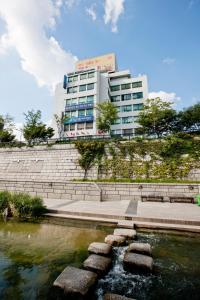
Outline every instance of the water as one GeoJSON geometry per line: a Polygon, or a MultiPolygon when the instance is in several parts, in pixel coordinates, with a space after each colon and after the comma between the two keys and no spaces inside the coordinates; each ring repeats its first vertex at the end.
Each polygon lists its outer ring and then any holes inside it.
{"type": "MultiPolygon", "coordinates": [[[[42,300],[56,300],[55,295],[53,296],[51,287],[53,282],[63,269],[68,265],[79,267],[87,256],[87,248],[90,243],[94,241],[103,241],[109,230],[102,228],[96,228],[92,226],[78,225],[76,227],[72,224],[67,226],[61,226],[49,224],[15,223],[11,222],[5,223],[0,223],[0,300],[33,300],[37,299],[42,300]]],[[[113,266],[108,275],[100,280],[96,289],[96,299],[102,300],[104,292],[113,292],[140,300],[164,299],[171,300],[186,300],[190,299],[195,300],[200,299],[200,240],[198,235],[194,238],[154,234],[139,234],[138,240],[150,243],[153,247],[153,254],[155,265],[155,273],[150,275],[134,274],[124,271],[122,261],[126,247],[114,248],[114,261],[113,266]]]]}
{"type": "Polygon", "coordinates": [[[124,271],[122,261],[126,247],[116,248],[114,250],[114,264],[107,276],[99,281],[96,293],[99,300],[103,300],[103,294],[107,291],[123,295],[139,300],[180,300],[187,300],[192,298],[192,300],[200,300],[200,237],[187,237],[153,234],[139,234],[138,240],[142,242],[147,242],[151,244],[153,248],[153,255],[155,267],[155,270],[153,274],[147,275],[137,273],[133,274],[129,272],[124,271]]]}

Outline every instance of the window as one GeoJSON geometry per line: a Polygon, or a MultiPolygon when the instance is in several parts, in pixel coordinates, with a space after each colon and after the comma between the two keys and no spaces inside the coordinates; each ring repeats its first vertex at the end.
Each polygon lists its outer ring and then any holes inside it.
{"type": "Polygon", "coordinates": [[[117,118],[113,123],[113,125],[121,124],[121,118],[117,118]]]}
{"type": "Polygon", "coordinates": [[[76,117],[76,111],[71,111],[70,115],[72,116],[70,117],[76,117]]]}
{"type": "Polygon", "coordinates": [[[112,96],[111,98],[111,102],[119,102],[121,100],[121,96],[119,95],[115,96],[112,96]]]}
{"type": "Polygon", "coordinates": [[[121,130],[112,130],[111,133],[111,135],[120,135],[121,134],[121,130]]]}
{"type": "Polygon", "coordinates": [[[77,98],[73,98],[72,100],[71,98],[71,105],[76,105],[77,103],[77,98]]]}
{"type": "Polygon", "coordinates": [[[114,85],[116,86],[111,86],[111,92],[118,91],[120,90],[120,85],[114,85]]]}
{"type": "Polygon", "coordinates": [[[87,99],[87,97],[80,97],[79,100],[79,104],[83,104],[86,103],[87,99]]]}
{"type": "Polygon", "coordinates": [[[132,96],[133,99],[138,99],[143,98],[143,92],[139,92],[137,93],[133,93],[132,96]]]}
{"type": "Polygon", "coordinates": [[[123,117],[122,120],[122,124],[128,124],[133,122],[133,117],[123,117]]]}
{"type": "Polygon", "coordinates": [[[139,118],[139,116],[134,116],[133,119],[134,122],[137,122],[139,118]]]}
{"type": "Polygon", "coordinates": [[[85,116],[85,110],[79,110],[78,113],[78,117],[82,117],[85,116]]]}
{"type": "Polygon", "coordinates": [[[65,124],[64,127],[64,131],[69,131],[69,124],[65,124]]]}
{"type": "Polygon", "coordinates": [[[138,81],[140,82],[136,82],[132,83],[132,88],[137,88],[142,87],[142,81],[138,81]]]}
{"type": "Polygon", "coordinates": [[[133,133],[133,129],[124,129],[123,131],[123,135],[131,135],[133,133]]]}
{"type": "Polygon", "coordinates": [[[122,95],[122,101],[132,100],[131,99],[131,94],[126,94],[122,95]]]}
{"type": "Polygon", "coordinates": [[[86,129],[93,129],[93,122],[88,122],[90,123],[86,123],[86,129]]]}
{"type": "Polygon", "coordinates": [[[71,99],[66,99],[66,105],[71,105],[71,99]]]}
{"type": "Polygon", "coordinates": [[[93,116],[93,109],[87,109],[86,112],[86,116],[93,116]]]}
{"type": "Polygon", "coordinates": [[[73,77],[68,77],[68,82],[73,82],[73,77]]]}
{"type": "Polygon", "coordinates": [[[139,104],[134,104],[133,107],[134,112],[135,111],[142,110],[143,108],[143,104],[141,103],[139,104]]]}
{"type": "Polygon", "coordinates": [[[82,74],[80,76],[80,80],[88,79],[87,78],[87,73],[82,74]]]}
{"type": "Polygon", "coordinates": [[[80,85],[79,88],[79,92],[86,91],[86,85],[80,85]]]}
{"type": "Polygon", "coordinates": [[[87,86],[87,90],[93,90],[94,88],[94,83],[89,84],[87,86]]]}
{"type": "Polygon", "coordinates": [[[70,131],[74,131],[75,129],[75,124],[70,124],[70,131]]]}
{"type": "Polygon", "coordinates": [[[87,96],[87,103],[93,103],[94,101],[94,95],[90,95],[92,96],[87,96]]]}
{"type": "Polygon", "coordinates": [[[132,111],[132,105],[128,105],[120,107],[122,108],[122,112],[128,112],[132,111]]]}
{"type": "Polygon", "coordinates": [[[73,87],[69,87],[67,90],[67,93],[76,93],[77,91],[77,86],[73,87]]]}
{"type": "Polygon", "coordinates": [[[88,78],[93,78],[95,74],[94,72],[90,72],[89,74],[88,72],[88,78]]]}
{"type": "Polygon", "coordinates": [[[128,84],[122,84],[121,87],[122,90],[129,89],[131,89],[131,84],[130,83],[128,84]]]}
{"type": "Polygon", "coordinates": [[[85,125],[84,127],[85,123],[78,123],[77,126],[77,130],[84,130],[84,129],[85,125]]]}
{"type": "Polygon", "coordinates": [[[68,82],[71,82],[79,80],[78,79],[78,75],[74,76],[68,77],[68,82]]]}
{"type": "Polygon", "coordinates": [[[77,81],[78,79],[78,75],[77,75],[73,77],[73,81],[77,81]]]}
{"type": "Polygon", "coordinates": [[[121,110],[121,107],[119,106],[116,107],[117,109],[118,114],[121,110]]]}

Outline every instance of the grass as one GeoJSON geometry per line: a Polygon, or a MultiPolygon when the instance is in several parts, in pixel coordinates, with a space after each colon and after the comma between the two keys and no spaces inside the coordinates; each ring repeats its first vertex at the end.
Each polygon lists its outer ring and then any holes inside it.
{"type": "Polygon", "coordinates": [[[118,183],[172,183],[177,184],[200,184],[200,181],[185,180],[171,179],[146,179],[140,178],[136,179],[122,178],[120,179],[111,178],[107,179],[97,179],[93,180],[87,179],[74,179],[73,181],[89,182],[93,182],[118,183]]]}

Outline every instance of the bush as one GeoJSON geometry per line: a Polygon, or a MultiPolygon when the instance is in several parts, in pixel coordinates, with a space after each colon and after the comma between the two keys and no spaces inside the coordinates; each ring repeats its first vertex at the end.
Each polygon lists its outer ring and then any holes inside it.
{"type": "Polygon", "coordinates": [[[11,193],[6,191],[0,193],[0,210],[2,213],[5,208],[8,208],[11,213],[12,216],[23,218],[31,217],[36,218],[42,216],[47,210],[43,203],[42,199],[39,197],[33,197],[28,194],[24,193],[11,193]]]}

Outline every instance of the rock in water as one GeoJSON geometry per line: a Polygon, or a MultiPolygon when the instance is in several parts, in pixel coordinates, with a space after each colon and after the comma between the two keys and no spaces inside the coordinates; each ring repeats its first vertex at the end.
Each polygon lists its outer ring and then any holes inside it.
{"type": "Polygon", "coordinates": [[[136,236],[136,230],[132,229],[128,229],[118,228],[114,230],[114,235],[119,236],[123,236],[129,239],[134,239],[136,236]]]}
{"type": "Polygon", "coordinates": [[[95,284],[97,279],[97,275],[94,273],[86,270],[82,270],[77,268],[68,266],[68,267],[63,270],[63,271],[54,282],[53,285],[58,288],[63,290],[64,294],[67,295],[68,299],[78,299],[76,300],[83,299],[88,299],[86,298],[90,290],[94,285],[95,284]]]}
{"type": "Polygon", "coordinates": [[[115,294],[105,294],[104,296],[104,300],[133,300],[135,299],[124,297],[126,296],[123,296],[115,294]]]}
{"type": "Polygon", "coordinates": [[[131,243],[128,248],[127,251],[127,252],[131,252],[135,253],[148,255],[151,256],[152,254],[152,252],[151,245],[147,243],[131,243]]]}
{"type": "Polygon", "coordinates": [[[150,272],[153,270],[153,261],[152,257],[140,254],[133,253],[127,252],[124,256],[123,262],[125,267],[128,267],[130,271],[139,270],[143,271],[150,272]]]}
{"type": "Polygon", "coordinates": [[[84,268],[88,270],[96,273],[100,276],[106,273],[109,269],[111,265],[111,258],[105,257],[98,255],[92,254],[85,260],[83,264],[84,268]]]}
{"type": "Polygon", "coordinates": [[[105,239],[105,243],[106,243],[112,246],[119,246],[124,244],[126,240],[127,239],[123,236],[112,235],[108,235],[105,239]]]}
{"type": "Polygon", "coordinates": [[[96,242],[94,242],[89,245],[88,250],[89,252],[95,254],[104,255],[106,256],[110,254],[112,250],[112,249],[111,245],[104,243],[96,242]]]}

